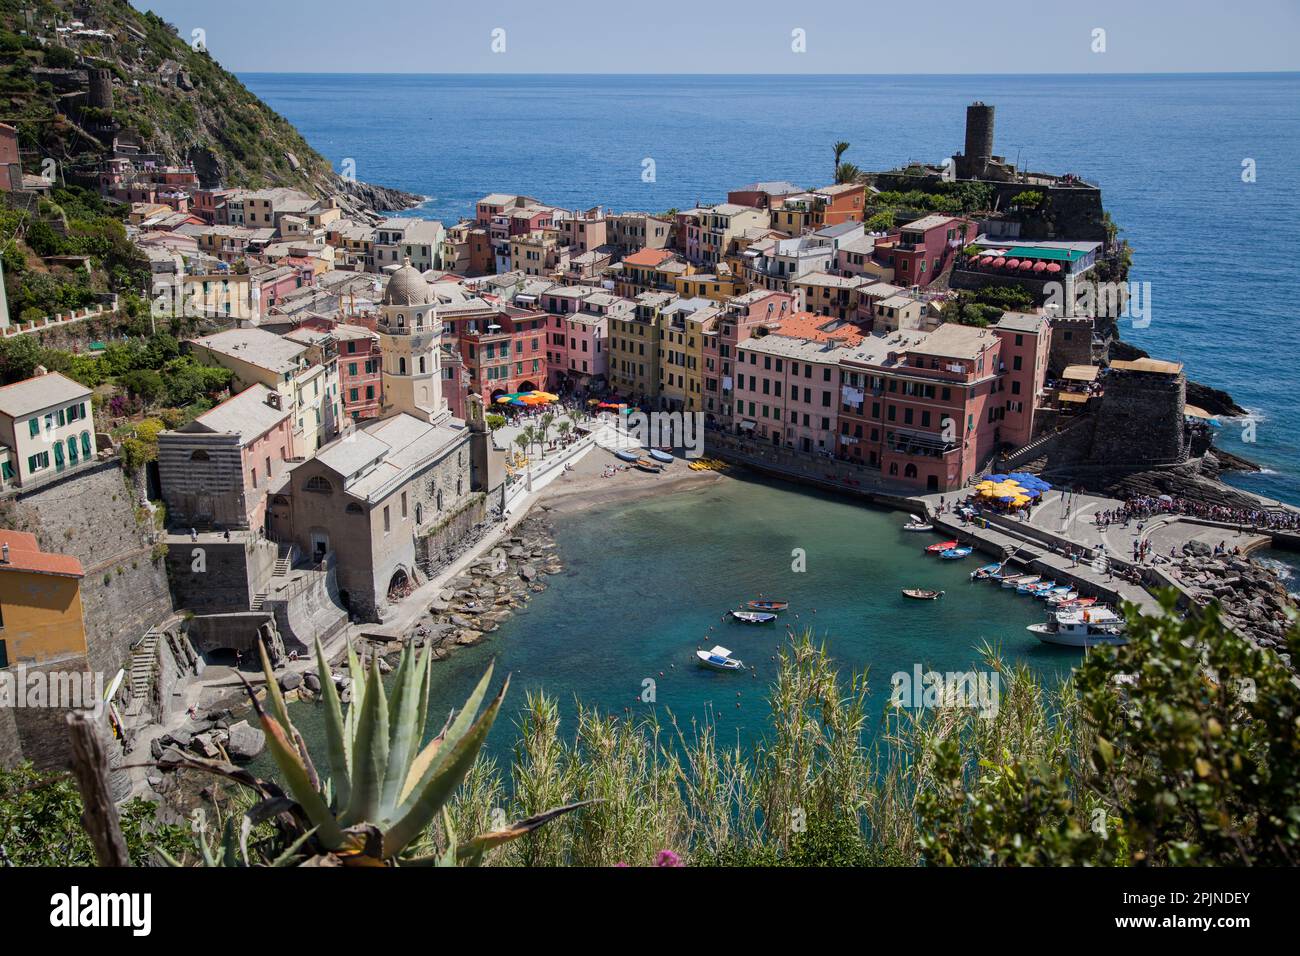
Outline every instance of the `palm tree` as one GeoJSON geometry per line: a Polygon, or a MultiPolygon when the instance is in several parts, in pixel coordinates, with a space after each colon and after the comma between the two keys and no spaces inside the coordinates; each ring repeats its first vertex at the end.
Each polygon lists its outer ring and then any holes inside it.
{"type": "Polygon", "coordinates": [[[540,416],[541,437],[541,441],[544,445],[549,439],[549,431],[557,416],[554,411],[547,411],[540,416]]]}
{"type": "Polygon", "coordinates": [[[540,439],[538,429],[532,425],[528,425],[523,428],[521,435],[525,439],[527,446],[531,448],[534,445],[539,444],[540,439]]]}
{"type": "Polygon", "coordinates": [[[836,184],[853,183],[858,183],[865,180],[865,174],[854,163],[840,163],[836,171],[836,184]]]}
{"type": "Polygon", "coordinates": [[[514,438],[514,442],[520,449],[520,453],[526,453],[527,448],[530,443],[529,438],[529,428],[526,428],[514,438]]]}
{"type": "Polygon", "coordinates": [[[566,440],[572,427],[571,422],[567,420],[561,420],[557,426],[557,430],[560,436],[561,440],[566,440]]]}
{"type": "Polygon", "coordinates": [[[843,141],[838,141],[833,145],[834,155],[834,170],[836,178],[834,182],[839,183],[844,181],[838,178],[843,154],[850,148],[850,143],[843,141]]]}

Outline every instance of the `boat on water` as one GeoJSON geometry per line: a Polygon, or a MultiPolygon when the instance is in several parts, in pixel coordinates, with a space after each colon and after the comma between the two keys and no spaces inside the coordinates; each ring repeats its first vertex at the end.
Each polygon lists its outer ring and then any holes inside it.
{"type": "Polygon", "coordinates": [[[973,552],[973,548],[968,546],[963,546],[945,550],[940,553],[940,558],[947,560],[954,560],[966,558],[973,552]]]}
{"type": "Polygon", "coordinates": [[[648,454],[655,461],[667,464],[673,462],[674,458],[672,454],[658,449],[649,449],[648,454]]]}
{"type": "Polygon", "coordinates": [[[743,623],[754,624],[762,624],[771,622],[777,620],[778,615],[774,613],[749,610],[732,610],[730,613],[735,619],[743,623]]]}
{"type": "Polygon", "coordinates": [[[646,458],[640,458],[635,461],[635,467],[642,471],[654,473],[658,473],[662,470],[662,466],[646,458]]]}
{"type": "Polygon", "coordinates": [[[1004,577],[1001,581],[1001,587],[1006,588],[1018,588],[1023,585],[1033,584],[1041,580],[1041,575],[1022,574],[1018,575],[1004,577]]]}
{"type": "Polygon", "coordinates": [[[1045,643],[1075,647],[1089,647],[1102,644],[1123,644],[1127,642],[1124,632],[1124,619],[1108,608],[1093,608],[1053,612],[1046,623],[1029,625],[1027,629],[1045,643]]]}
{"type": "Polygon", "coordinates": [[[696,650],[696,656],[701,665],[712,669],[724,671],[737,671],[743,669],[743,662],[738,659],[731,657],[731,651],[719,645],[707,651],[703,650],[696,650]]]}
{"type": "Polygon", "coordinates": [[[941,590],[915,589],[902,589],[901,593],[906,597],[917,600],[935,600],[943,596],[945,592],[941,590]]]}
{"type": "Polygon", "coordinates": [[[769,612],[775,612],[784,611],[789,608],[789,602],[776,600],[752,600],[746,602],[746,607],[751,610],[769,612]]]}
{"type": "Polygon", "coordinates": [[[1042,600],[1049,600],[1053,597],[1057,597],[1071,593],[1071,588],[1067,585],[1058,585],[1051,588],[1038,590],[1034,594],[1035,597],[1042,600]]]}
{"type": "MultiPolygon", "coordinates": [[[[1077,609],[1090,607],[1098,603],[1096,597],[1077,597],[1065,600],[1059,602],[1055,602],[1055,606],[1059,609],[1077,609]]],[[[1049,599],[1049,603],[1052,603],[1049,599]]]]}
{"type": "Polygon", "coordinates": [[[1057,606],[1072,603],[1078,599],[1078,592],[1073,590],[1056,591],[1056,592],[1046,596],[1045,599],[1046,603],[1052,606],[1057,606]]]}
{"type": "Polygon", "coordinates": [[[923,518],[914,514],[909,514],[909,522],[903,525],[903,530],[911,532],[924,532],[933,530],[933,525],[924,520],[923,518]]]}
{"type": "Polygon", "coordinates": [[[613,451],[615,457],[625,462],[633,463],[637,462],[640,458],[639,452],[623,449],[613,451]]]}
{"type": "Polygon", "coordinates": [[[995,579],[1002,566],[1001,564],[995,563],[984,565],[976,569],[969,574],[972,580],[995,579]]]}
{"type": "Polygon", "coordinates": [[[1017,587],[1017,593],[1034,595],[1041,591],[1047,591],[1056,586],[1054,582],[1042,582],[1038,582],[1021,585],[1017,587]]]}
{"type": "Polygon", "coordinates": [[[956,539],[930,545],[924,549],[929,553],[938,553],[958,547],[959,543],[956,539]]]}

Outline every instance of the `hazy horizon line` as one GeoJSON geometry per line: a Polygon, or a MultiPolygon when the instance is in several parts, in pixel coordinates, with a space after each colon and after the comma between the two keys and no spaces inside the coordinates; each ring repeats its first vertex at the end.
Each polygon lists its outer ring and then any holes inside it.
{"type": "Polygon", "coordinates": [[[1245,71],[1233,70],[1110,72],[1064,71],[1046,73],[1022,72],[979,73],[975,72],[945,73],[755,73],[719,72],[549,72],[515,71],[496,72],[478,71],[445,72],[433,71],[322,71],[242,69],[230,71],[237,75],[244,74],[291,76],[445,76],[466,77],[509,76],[564,77],[733,77],[741,78],[770,77],[787,79],[801,77],[834,78],[873,77],[1129,77],[1270,76],[1300,76],[1300,70],[1265,70],[1245,71]]]}

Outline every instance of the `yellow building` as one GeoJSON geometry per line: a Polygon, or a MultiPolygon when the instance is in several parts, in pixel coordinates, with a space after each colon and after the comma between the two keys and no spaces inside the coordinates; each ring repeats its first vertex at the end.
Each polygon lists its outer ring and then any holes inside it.
{"type": "Polygon", "coordinates": [[[662,407],[690,412],[704,411],[703,380],[705,334],[713,328],[720,311],[711,301],[699,298],[676,301],[660,310],[660,369],[659,400],[662,407]]]}
{"type": "Polygon", "coordinates": [[[74,556],[42,552],[33,534],[0,528],[0,668],[21,664],[33,665],[86,655],[87,649],[81,602],[80,587],[84,574],[80,561],[74,556]]]}
{"type": "Polygon", "coordinates": [[[700,273],[679,276],[674,279],[677,294],[683,298],[705,298],[721,303],[737,295],[743,294],[748,289],[742,281],[724,268],[720,268],[718,273],[700,273]]]}
{"type": "Polygon", "coordinates": [[[621,395],[637,398],[654,399],[659,395],[660,309],[676,299],[672,294],[661,292],[650,292],[638,295],[633,313],[610,314],[608,325],[609,353],[609,380],[614,389],[621,395]]]}

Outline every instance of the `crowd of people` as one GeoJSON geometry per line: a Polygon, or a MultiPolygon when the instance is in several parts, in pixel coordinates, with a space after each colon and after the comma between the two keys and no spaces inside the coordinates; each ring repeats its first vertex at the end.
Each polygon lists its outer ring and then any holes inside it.
{"type": "Polygon", "coordinates": [[[1147,520],[1158,515],[1181,515],[1232,524],[1242,527],[1275,530],[1300,530],[1300,513],[1289,510],[1268,511],[1263,509],[1235,508],[1166,495],[1158,496],[1142,496],[1128,499],[1121,508],[1111,512],[1099,513],[1098,518],[1105,514],[1110,521],[1147,520]]]}

